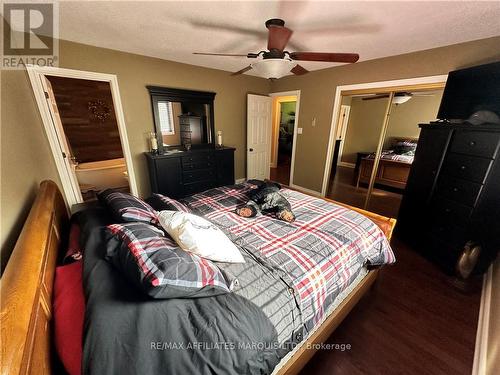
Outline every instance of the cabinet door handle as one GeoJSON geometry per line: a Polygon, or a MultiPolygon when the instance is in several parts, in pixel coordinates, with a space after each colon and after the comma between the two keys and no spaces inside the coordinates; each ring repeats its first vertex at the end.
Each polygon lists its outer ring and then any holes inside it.
{"type": "Polygon", "coordinates": [[[454,191],[452,192],[458,192],[459,189],[456,187],[455,186],[452,190],[454,191]]]}
{"type": "Polygon", "coordinates": [[[475,146],[476,144],[476,142],[474,141],[470,141],[469,144],[471,146],[475,146]]]}
{"type": "Polygon", "coordinates": [[[466,171],[466,167],[467,166],[464,165],[460,166],[460,170],[464,171],[465,169],[466,171]]]}

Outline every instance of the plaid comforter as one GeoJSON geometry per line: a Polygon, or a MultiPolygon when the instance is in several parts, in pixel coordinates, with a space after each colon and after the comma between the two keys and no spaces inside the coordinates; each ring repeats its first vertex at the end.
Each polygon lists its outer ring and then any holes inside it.
{"type": "Polygon", "coordinates": [[[182,200],[193,212],[203,216],[213,222],[226,232],[233,241],[244,250],[266,261],[288,278],[294,296],[301,310],[305,333],[309,332],[320,322],[328,308],[342,291],[347,288],[367,264],[378,265],[394,263],[395,258],[386,238],[378,226],[363,215],[338,205],[288,189],[282,189],[281,193],[288,199],[296,216],[296,221],[292,223],[283,222],[270,215],[260,215],[251,219],[239,217],[233,211],[248,200],[248,193],[257,186],[248,183],[238,185],[216,188],[186,198],[182,200]]]}
{"type": "MultiPolygon", "coordinates": [[[[410,154],[411,155],[405,154],[398,154],[396,153],[392,150],[383,150],[381,154],[381,159],[385,160],[389,160],[402,162],[408,164],[412,164],[414,160],[414,155],[410,154]]],[[[375,157],[375,153],[370,154],[366,157],[369,159],[374,159],[375,157]]]]}

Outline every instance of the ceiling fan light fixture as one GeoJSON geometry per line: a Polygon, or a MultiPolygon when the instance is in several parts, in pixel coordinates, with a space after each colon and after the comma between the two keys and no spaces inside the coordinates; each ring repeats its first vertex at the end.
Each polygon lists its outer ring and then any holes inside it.
{"type": "Polygon", "coordinates": [[[286,75],[291,73],[291,69],[298,63],[286,58],[284,59],[274,58],[276,59],[270,58],[272,59],[263,59],[251,64],[252,69],[261,77],[268,79],[278,79],[286,75]]]}
{"type": "Polygon", "coordinates": [[[394,96],[393,100],[393,104],[400,105],[398,104],[402,104],[410,100],[413,97],[410,95],[397,95],[399,96],[394,96]]]}

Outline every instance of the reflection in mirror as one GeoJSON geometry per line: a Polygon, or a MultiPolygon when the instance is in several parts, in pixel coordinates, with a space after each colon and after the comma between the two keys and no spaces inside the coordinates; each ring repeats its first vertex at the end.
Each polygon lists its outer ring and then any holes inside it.
{"type": "Polygon", "coordinates": [[[184,148],[199,147],[213,145],[214,134],[213,119],[213,101],[215,93],[191,91],[187,90],[173,89],[148,86],[150,93],[152,102],[155,127],[159,143],[162,146],[160,151],[173,147],[184,146],[184,148]]]}
{"type": "Polygon", "coordinates": [[[374,155],[377,150],[380,135],[384,122],[388,99],[384,97],[371,100],[371,95],[353,95],[349,96],[342,96],[341,104],[343,108],[337,120],[339,125],[337,129],[334,153],[327,197],[360,208],[364,208],[367,198],[369,184],[373,168],[374,155]]]}

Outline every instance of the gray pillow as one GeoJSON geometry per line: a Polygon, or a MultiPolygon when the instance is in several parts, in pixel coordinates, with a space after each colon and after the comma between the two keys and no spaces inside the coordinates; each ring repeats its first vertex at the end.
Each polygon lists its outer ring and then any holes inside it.
{"type": "Polygon", "coordinates": [[[218,267],[210,261],[180,249],[171,237],[166,237],[160,229],[145,223],[127,223],[125,224],[112,224],[107,227],[106,253],[105,258],[120,270],[129,281],[152,298],[164,299],[173,298],[192,298],[212,296],[230,292],[227,283],[218,267]]]}

